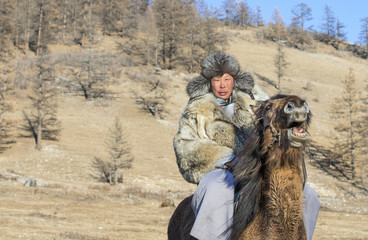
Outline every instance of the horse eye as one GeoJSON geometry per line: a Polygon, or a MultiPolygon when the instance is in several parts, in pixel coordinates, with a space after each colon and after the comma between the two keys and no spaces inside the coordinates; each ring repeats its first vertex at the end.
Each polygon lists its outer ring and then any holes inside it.
{"type": "Polygon", "coordinates": [[[310,111],[308,106],[306,102],[305,101],[303,105],[307,113],[309,113],[309,111],[310,111]]]}
{"type": "Polygon", "coordinates": [[[294,103],[289,101],[289,103],[288,101],[284,108],[284,112],[288,114],[289,113],[293,112],[294,108],[295,108],[294,103]]]}
{"type": "Polygon", "coordinates": [[[265,109],[267,111],[271,109],[272,105],[270,104],[271,105],[267,105],[265,109]]]}

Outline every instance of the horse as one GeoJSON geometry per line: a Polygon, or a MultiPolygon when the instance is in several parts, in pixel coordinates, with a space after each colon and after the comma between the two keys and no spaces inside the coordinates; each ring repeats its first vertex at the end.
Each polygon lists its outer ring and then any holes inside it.
{"type": "MultiPolygon", "coordinates": [[[[242,239],[277,239],[292,240],[297,239],[306,240],[306,233],[303,221],[302,211],[303,188],[306,178],[303,151],[309,135],[307,131],[310,124],[312,115],[306,102],[298,96],[278,94],[256,106],[252,106],[254,113],[254,128],[249,138],[245,140],[243,149],[238,155],[238,162],[234,168],[233,175],[236,183],[233,222],[231,228],[227,231],[231,231],[230,240],[242,239]]],[[[189,235],[195,219],[191,206],[192,195],[180,202],[170,219],[168,227],[168,239],[194,239],[189,235]]]]}

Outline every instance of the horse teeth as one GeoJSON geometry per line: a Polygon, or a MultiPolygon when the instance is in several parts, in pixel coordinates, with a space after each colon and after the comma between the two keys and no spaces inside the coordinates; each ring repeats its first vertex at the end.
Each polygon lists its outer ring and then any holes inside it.
{"type": "Polygon", "coordinates": [[[292,133],[296,136],[303,137],[307,134],[303,133],[299,133],[294,132],[292,133]]]}

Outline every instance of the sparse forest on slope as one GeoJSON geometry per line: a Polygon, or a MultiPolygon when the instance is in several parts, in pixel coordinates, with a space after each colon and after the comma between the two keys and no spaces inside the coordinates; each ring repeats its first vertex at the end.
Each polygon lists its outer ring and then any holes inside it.
{"type": "MultiPolygon", "coordinates": [[[[0,182],[1,190],[0,223],[4,239],[166,239],[166,229],[169,218],[173,211],[172,202],[176,204],[194,191],[195,186],[185,182],[177,169],[172,143],[180,115],[188,99],[185,90],[187,82],[198,74],[201,59],[210,52],[223,50],[237,57],[241,66],[254,76],[257,84],[269,95],[280,93],[299,95],[307,100],[314,116],[310,132],[312,141],[307,152],[308,181],[320,195],[322,208],[315,235],[315,239],[368,239],[367,160],[367,131],[363,124],[367,122],[367,95],[368,63],[364,56],[367,51],[363,37],[361,46],[345,43],[336,26],[334,32],[315,32],[308,31],[300,16],[308,6],[298,5],[293,9],[296,18],[292,26],[285,26],[277,10],[268,24],[263,21],[261,8],[250,9],[245,2],[223,1],[236,4],[235,11],[229,12],[220,19],[201,1],[161,0],[149,1],[107,0],[61,1],[27,0],[12,1],[0,0],[2,11],[0,29],[2,36],[0,43],[0,182]]],[[[326,16],[331,14],[326,7],[326,16]]]]}

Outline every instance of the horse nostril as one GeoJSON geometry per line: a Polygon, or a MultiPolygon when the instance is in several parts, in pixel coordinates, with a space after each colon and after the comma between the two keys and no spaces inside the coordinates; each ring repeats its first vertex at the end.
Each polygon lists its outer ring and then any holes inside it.
{"type": "Polygon", "coordinates": [[[304,108],[297,108],[299,109],[295,109],[294,114],[294,119],[298,121],[304,121],[306,119],[307,115],[307,114],[304,108]]]}

